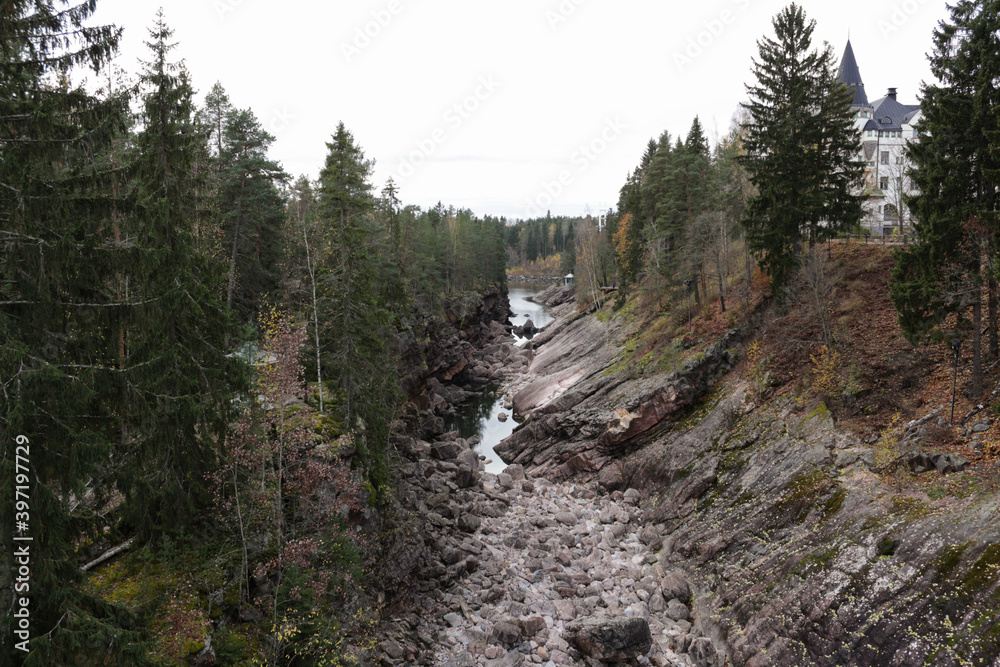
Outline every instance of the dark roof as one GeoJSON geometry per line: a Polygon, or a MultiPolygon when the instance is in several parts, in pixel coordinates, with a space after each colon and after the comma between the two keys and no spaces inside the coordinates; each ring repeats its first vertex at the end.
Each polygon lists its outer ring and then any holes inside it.
{"type": "Polygon", "coordinates": [[[850,40],[848,40],[842,59],[838,73],[838,78],[848,86],[854,92],[853,106],[868,106],[868,100],[864,88],[860,73],[850,40]]]}
{"type": "MultiPolygon", "coordinates": [[[[920,109],[920,105],[906,105],[898,103],[894,96],[887,96],[871,102],[874,112],[873,120],[879,124],[877,129],[886,130],[900,130],[903,123],[909,121],[915,113],[920,109]]],[[[867,124],[865,129],[870,129],[867,124]]]]}

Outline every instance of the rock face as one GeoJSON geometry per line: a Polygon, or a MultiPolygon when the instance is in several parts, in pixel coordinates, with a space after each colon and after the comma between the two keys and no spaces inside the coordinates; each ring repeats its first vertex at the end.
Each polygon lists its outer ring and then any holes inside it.
{"type": "MultiPolygon", "coordinates": [[[[699,360],[673,374],[630,378],[628,372],[608,372],[619,358],[620,325],[574,312],[554,321],[534,340],[535,357],[514,398],[515,411],[527,419],[498,449],[505,460],[522,465],[530,476],[546,476],[562,484],[598,482],[602,494],[637,488],[642,525],[636,536],[645,549],[657,544],[657,563],[665,573],[643,601],[656,645],[655,621],[682,624],[697,621],[706,637],[675,637],[672,645],[688,664],[785,665],[1000,665],[1000,577],[1000,499],[983,491],[935,499],[916,491],[900,495],[876,472],[873,448],[836,429],[825,408],[801,412],[793,402],[777,400],[763,407],[745,397],[744,388],[732,380],[705,399],[709,388],[734,361],[731,352],[745,332],[734,331],[699,360]]],[[[900,461],[912,471],[930,476],[958,473],[970,464],[960,457],[923,450],[922,429],[939,415],[932,413],[905,426],[903,442],[908,452],[900,461]]],[[[613,531],[601,540],[611,549],[624,543],[613,531]]],[[[613,526],[614,508],[597,518],[613,526]]],[[[977,423],[969,427],[967,437],[977,437],[977,423]]]]}
{"type": "Polygon", "coordinates": [[[596,474],[607,465],[653,439],[708,392],[716,381],[736,363],[731,351],[746,334],[750,327],[732,331],[700,357],[673,373],[633,379],[625,372],[608,372],[620,357],[619,347],[614,342],[620,336],[620,324],[606,323],[582,313],[573,313],[556,320],[534,341],[535,354],[525,378],[514,395],[514,412],[525,419],[516,431],[495,449],[505,461],[520,463],[533,472],[566,478],[584,473],[596,474]]]}
{"type": "Polygon", "coordinates": [[[396,347],[402,370],[402,388],[409,401],[404,417],[408,430],[425,439],[432,439],[444,431],[444,417],[454,414],[456,406],[482,391],[488,384],[500,382],[527,369],[533,352],[514,348],[512,337],[501,323],[506,321],[510,305],[504,291],[492,290],[482,294],[468,294],[457,297],[443,307],[443,315],[430,315],[430,306],[423,307],[421,315],[404,320],[404,328],[397,338],[396,347]]]}

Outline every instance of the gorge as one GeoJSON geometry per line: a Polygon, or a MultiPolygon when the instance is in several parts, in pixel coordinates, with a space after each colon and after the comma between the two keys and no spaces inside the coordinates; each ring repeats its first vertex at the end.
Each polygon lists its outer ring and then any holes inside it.
{"type": "MultiPolygon", "coordinates": [[[[400,617],[382,645],[386,664],[503,665],[537,664],[772,665],[994,665],[1000,648],[996,615],[998,549],[997,500],[990,494],[939,498],[895,488],[877,468],[878,445],[839,429],[823,404],[809,411],[791,397],[763,398],[746,359],[747,344],[759,331],[754,317],[669,373],[629,373],[619,368],[628,320],[577,310],[570,288],[552,288],[538,297],[557,317],[532,343],[532,352],[505,351],[521,362],[505,376],[515,412],[524,420],[496,449],[511,466],[498,474],[485,471],[479,456],[454,432],[430,441],[407,439],[404,497],[424,543],[414,570],[413,611],[400,617]]],[[[940,414],[932,410],[900,429],[900,450],[935,458],[923,441],[940,414]]],[[[938,454],[941,471],[960,469],[969,462],[938,454]]]]}

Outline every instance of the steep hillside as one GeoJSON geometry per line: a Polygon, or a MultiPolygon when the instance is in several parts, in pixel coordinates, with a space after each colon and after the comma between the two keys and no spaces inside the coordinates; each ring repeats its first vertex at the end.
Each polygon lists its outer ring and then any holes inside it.
{"type": "Polygon", "coordinates": [[[698,587],[696,618],[738,665],[994,665],[1000,652],[1000,627],[997,616],[1000,527],[992,408],[973,413],[967,366],[960,360],[955,427],[949,426],[952,358],[941,344],[913,348],[903,339],[888,297],[889,251],[882,246],[832,244],[825,274],[831,276],[826,324],[834,343],[825,349],[820,342],[824,324],[807,292],[779,307],[763,297],[763,284],[746,291],[736,319],[717,306],[698,308],[691,319],[640,296],[615,313],[608,305],[592,316],[579,312],[559,320],[536,342],[536,356],[514,402],[527,420],[500,448],[505,459],[552,478],[598,479],[605,490],[639,488],[647,527],[662,538],[661,561],[685,570],[698,587]]]}

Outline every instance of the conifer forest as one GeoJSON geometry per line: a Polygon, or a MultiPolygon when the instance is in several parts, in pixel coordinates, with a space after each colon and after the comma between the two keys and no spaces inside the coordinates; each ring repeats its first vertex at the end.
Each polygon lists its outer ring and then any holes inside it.
{"type": "MultiPolygon", "coordinates": [[[[709,537],[687,549],[681,539],[720,505],[775,510],[755,540],[784,540],[784,526],[829,526],[847,496],[838,473],[801,472],[772,498],[747,483],[729,499],[725,484],[761,463],[743,457],[769,427],[745,435],[744,415],[826,416],[872,451],[868,475],[901,498],[936,499],[912,471],[909,422],[950,399],[928,439],[977,449],[950,448],[990,472],[971,485],[992,503],[1000,443],[972,437],[975,420],[1000,412],[1000,265],[1000,1],[955,0],[925,48],[934,79],[923,84],[913,139],[894,161],[909,188],[893,205],[864,145],[865,112],[832,47],[815,38],[816,22],[796,3],[779,10],[740,67],[749,70],[741,104],[723,133],[710,130],[702,112],[648,140],[604,210],[511,217],[442,202],[430,207],[406,203],[394,178],[375,183],[375,160],[333,108],[323,161],[311,176],[292,174],[273,156],[276,139],[256,112],[227,92],[225,80],[197,91],[163,8],[143,27],[146,51],[130,76],[114,65],[123,27],[94,22],[99,0],[9,0],[0,4],[0,546],[1,666],[157,665],[638,664],[675,665],[998,664],[995,544],[980,533],[927,558],[926,576],[980,587],[934,604],[968,635],[959,643],[933,642],[918,663],[833,639],[816,649],[796,621],[775,620],[766,632],[793,638],[748,660],[761,612],[725,582],[756,567],[746,546],[734,570],[712,565],[709,537]],[[490,548],[463,543],[525,493],[570,481],[564,496],[634,500],[634,510],[571,511],[532,521],[539,531],[566,524],[571,537],[537,541],[496,567],[498,585],[487,595],[490,548]],[[504,415],[526,420],[501,447],[509,472],[491,477],[474,454],[447,452],[458,436],[444,425],[463,399],[492,392],[512,400],[504,415]],[[592,651],[576,623],[594,609],[649,621],[678,606],[707,618],[632,647],[592,651]],[[636,544],[622,602],[607,602],[613,575],[565,574],[544,607],[529,604],[545,573],[577,566],[577,552],[598,555],[603,526],[629,525],[600,545],[636,544]],[[562,287],[539,293],[560,324],[533,343],[514,344],[507,293],[517,285],[540,278],[562,287]],[[632,463],[731,399],[745,396],[712,437],[710,474],[672,449],[647,463],[632,463]],[[867,308],[870,332],[883,325],[899,351],[853,361],[866,336],[850,319],[867,308]],[[527,558],[539,566],[500,622],[483,611],[518,587],[513,567],[527,558]],[[689,573],[716,615],[695,608],[691,590],[667,595],[668,563],[689,573]],[[450,622],[431,627],[429,599],[443,600],[422,580],[457,586],[450,622]],[[543,370],[609,345],[601,366],[548,378],[543,370]],[[859,291],[883,273],[884,313],[859,291]],[[664,540],[637,523],[639,514],[681,537],[664,540]],[[952,432],[956,399],[969,424],[952,432]],[[943,398],[913,398],[932,385],[943,398]],[[723,356],[726,370],[699,372],[723,356]],[[887,388],[884,377],[908,377],[887,388]]],[[[836,563],[848,546],[801,542],[787,559],[799,580],[836,563]]],[[[850,631],[884,648],[895,640],[875,619],[850,631]]],[[[898,535],[868,539],[874,558],[894,559],[898,535]]],[[[791,585],[777,579],[745,586],[780,601],[791,585]]]]}

